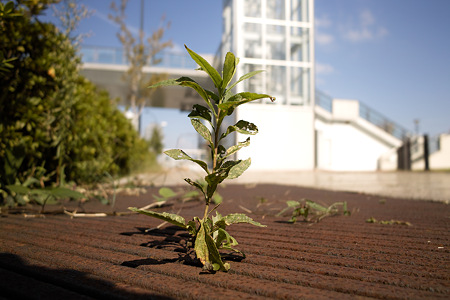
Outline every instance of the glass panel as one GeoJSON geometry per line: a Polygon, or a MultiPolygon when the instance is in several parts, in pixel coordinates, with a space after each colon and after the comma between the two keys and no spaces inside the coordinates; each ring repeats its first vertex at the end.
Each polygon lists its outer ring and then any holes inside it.
{"type": "Polygon", "coordinates": [[[308,42],[309,38],[308,34],[310,29],[298,27],[292,27],[291,30],[291,43],[290,47],[291,55],[291,61],[309,61],[308,42]]]}
{"type": "Polygon", "coordinates": [[[245,57],[252,58],[262,58],[262,43],[261,39],[262,37],[261,33],[262,29],[262,25],[253,23],[244,23],[244,47],[245,57]]]}
{"type": "Polygon", "coordinates": [[[259,0],[245,0],[244,7],[244,15],[248,17],[255,17],[260,18],[261,16],[261,1],[259,0]]]}
{"type": "Polygon", "coordinates": [[[267,4],[266,11],[267,18],[276,19],[285,19],[285,0],[267,0],[267,4]]]}
{"type": "Polygon", "coordinates": [[[303,100],[303,88],[302,90],[303,84],[302,85],[303,75],[303,68],[293,67],[291,68],[290,77],[290,88],[291,104],[302,104],[303,100]]]}
{"type": "Polygon", "coordinates": [[[309,103],[310,89],[310,71],[308,68],[304,68],[292,67],[290,74],[290,100],[291,104],[296,105],[307,105],[311,103],[309,103]]]}
{"type": "Polygon", "coordinates": [[[286,104],[286,97],[285,93],[286,89],[286,67],[282,66],[268,66],[266,67],[269,78],[267,84],[267,88],[268,92],[271,96],[275,96],[277,99],[276,104],[286,104]]]}
{"type": "Polygon", "coordinates": [[[291,16],[290,16],[292,21],[298,21],[307,22],[309,21],[308,16],[308,0],[291,0],[291,16]]]}
{"type": "Polygon", "coordinates": [[[282,60],[286,60],[285,37],[285,27],[276,25],[267,25],[267,59],[282,60]]]}
{"type": "MultiPolygon", "coordinates": [[[[244,85],[244,91],[248,92],[259,93],[264,93],[265,91],[263,88],[263,80],[266,72],[264,72],[256,75],[247,80],[243,81],[244,85]]],[[[246,74],[253,71],[259,70],[263,70],[264,68],[260,65],[249,64],[245,64],[244,67],[244,74],[246,74]]],[[[257,100],[255,101],[251,101],[256,103],[261,102],[261,100],[257,100]]]]}

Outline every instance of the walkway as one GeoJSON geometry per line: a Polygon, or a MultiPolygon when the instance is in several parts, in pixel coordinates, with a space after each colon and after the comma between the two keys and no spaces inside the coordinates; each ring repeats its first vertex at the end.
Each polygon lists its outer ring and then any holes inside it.
{"type": "MultiPolygon", "coordinates": [[[[225,181],[229,184],[237,183],[240,184],[267,183],[300,186],[335,191],[347,191],[379,195],[400,198],[420,200],[430,200],[450,203],[450,173],[446,172],[336,172],[314,171],[253,171],[249,170],[237,179],[225,181]]],[[[151,174],[140,176],[143,179],[151,181],[155,185],[172,185],[183,184],[182,179],[188,177],[193,179],[203,177],[204,173],[187,169],[172,169],[163,173],[157,174],[151,174]]]]}

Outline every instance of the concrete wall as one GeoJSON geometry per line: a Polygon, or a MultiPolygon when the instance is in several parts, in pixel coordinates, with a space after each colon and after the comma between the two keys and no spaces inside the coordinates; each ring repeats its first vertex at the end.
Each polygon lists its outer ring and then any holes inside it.
{"type": "Polygon", "coordinates": [[[333,99],[332,114],[316,106],[316,119],[315,123],[316,137],[316,156],[317,168],[322,170],[339,171],[374,171],[379,169],[379,160],[382,155],[390,151],[401,144],[401,141],[369,122],[359,117],[359,102],[355,100],[333,99]]]}
{"type": "Polygon", "coordinates": [[[450,134],[444,134],[440,135],[440,150],[430,155],[429,158],[430,169],[450,169],[450,134]]]}
{"type": "MultiPolygon", "coordinates": [[[[259,128],[259,133],[251,137],[251,143],[249,147],[241,149],[238,153],[238,159],[246,159],[251,156],[252,161],[251,170],[314,170],[314,110],[310,107],[261,104],[252,103],[238,107],[237,112],[237,120],[245,120],[254,123],[259,128]]],[[[238,141],[242,141],[246,139],[247,135],[238,135],[238,141]]]]}

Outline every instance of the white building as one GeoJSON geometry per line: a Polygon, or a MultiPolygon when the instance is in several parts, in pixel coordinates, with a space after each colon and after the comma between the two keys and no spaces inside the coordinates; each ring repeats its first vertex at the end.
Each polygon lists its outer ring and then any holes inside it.
{"type": "Polygon", "coordinates": [[[382,129],[362,116],[359,102],[351,100],[330,100],[330,109],[326,110],[315,103],[314,62],[314,0],[223,0],[223,11],[224,29],[222,41],[223,57],[226,51],[232,51],[240,60],[237,78],[250,71],[262,69],[267,71],[238,87],[236,92],[247,91],[270,94],[278,99],[273,103],[267,100],[237,107],[237,120],[242,119],[255,123],[259,128],[259,133],[252,139],[250,147],[244,149],[238,154],[238,158],[252,157],[252,169],[307,170],[317,169],[339,171],[366,171],[378,169],[378,159],[384,153],[402,144],[400,139],[382,129]]]}
{"type": "Polygon", "coordinates": [[[236,92],[247,91],[270,94],[278,99],[273,103],[268,99],[238,107],[236,114],[237,120],[243,119],[256,124],[260,132],[251,139],[251,146],[238,152],[238,158],[252,157],[252,169],[290,169],[295,170],[314,169],[314,91],[314,11],[313,0],[224,0],[223,5],[223,17],[224,27],[222,42],[223,56],[229,50],[241,59],[236,77],[238,78],[246,73],[261,69],[266,71],[238,86],[236,92]]]}

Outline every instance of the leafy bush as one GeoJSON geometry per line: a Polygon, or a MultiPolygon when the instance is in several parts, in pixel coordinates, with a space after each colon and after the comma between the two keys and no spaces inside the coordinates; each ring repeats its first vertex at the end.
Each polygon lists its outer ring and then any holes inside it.
{"type": "MultiPolygon", "coordinates": [[[[10,12],[19,16],[0,21],[0,48],[1,58],[8,61],[8,68],[3,72],[0,88],[0,188],[8,192],[7,185],[24,183],[30,178],[35,178],[33,186],[59,185],[66,180],[81,182],[98,180],[107,172],[111,174],[126,174],[144,158],[154,160],[154,156],[150,156],[146,142],[140,139],[125,116],[117,109],[106,92],[98,92],[94,85],[79,75],[80,59],[71,41],[52,24],[40,22],[36,17],[49,1],[30,1],[23,4],[16,4],[10,12]]],[[[0,205],[5,193],[0,198],[0,205]]]]}

